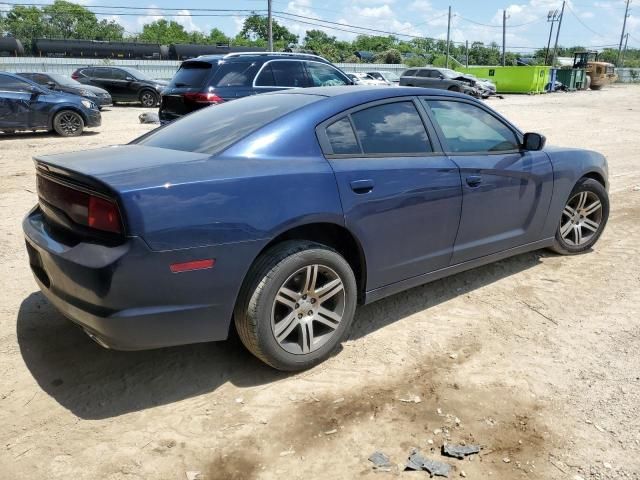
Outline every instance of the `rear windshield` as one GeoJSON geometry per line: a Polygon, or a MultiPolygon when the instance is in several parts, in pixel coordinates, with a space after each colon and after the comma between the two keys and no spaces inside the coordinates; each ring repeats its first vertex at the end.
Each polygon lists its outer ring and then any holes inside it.
{"type": "Polygon", "coordinates": [[[299,108],[324,98],[320,96],[301,94],[262,94],[207,107],[197,111],[135,140],[130,143],[162,148],[215,155],[246,136],[271,122],[299,108]]]}
{"type": "Polygon", "coordinates": [[[206,79],[212,71],[212,64],[207,62],[192,61],[190,62],[184,62],[169,83],[169,88],[192,87],[199,87],[203,86],[206,79]]]}

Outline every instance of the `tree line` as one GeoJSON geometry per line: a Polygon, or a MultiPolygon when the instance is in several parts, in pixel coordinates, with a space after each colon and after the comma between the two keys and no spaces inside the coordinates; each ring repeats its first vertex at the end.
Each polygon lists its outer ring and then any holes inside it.
{"type": "MultiPolygon", "coordinates": [[[[160,19],[144,25],[139,35],[125,32],[124,28],[113,20],[98,20],[95,14],[83,6],[64,0],[56,0],[53,4],[40,7],[16,5],[0,16],[0,32],[19,39],[28,50],[35,38],[85,39],[108,41],[133,41],[163,44],[188,43],[267,47],[267,20],[263,15],[254,14],[247,17],[240,32],[232,38],[216,27],[207,33],[199,31],[187,31],[184,26],[173,20],[160,19]]],[[[395,64],[403,63],[413,67],[427,64],[442,65],[446,62],[446,41],[428,38],[414,38],[410,40],[402,40],[395,36],[359,35],[352,41],[340,40],[319,29],[307,30],[302,39],[274,19],[272,25],[274,45],[275,50],[293,49],[313,52],[335,62],[370,62],[395,64]],[[365,57],[357,52],[369,52],[365,57]]],[[[468,60],[469,65],[497,65],[501,63],[501,47],[496,43],[469,42],[468,51],[464,44],[451,42],[449,46],[450,56],[463,64],[468,60]]],[[[640,49],[628,49],[625,58],[625,66],[640,67],[640,49]]],[[[605,49],[600,56],[602,60],[615,63],[618,49],[605,49]]],[[[537,49],[530,60],[535,64],[543,64],[547,49],[537,49]]],[[[568,48],[559,48],[558,56],[572,56],[575,51],[583,50],[582,45],[568,48]]],[[[507,51],[506,65],[516,65],[520,54],[507,51]]]]}

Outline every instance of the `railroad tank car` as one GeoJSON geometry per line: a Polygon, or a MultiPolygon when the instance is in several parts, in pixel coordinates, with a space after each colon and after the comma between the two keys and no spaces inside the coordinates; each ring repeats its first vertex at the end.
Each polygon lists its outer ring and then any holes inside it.
{"type": "Polygon", "coordinates": [[[168,47],[157,44],[134,42],[122,42],[87,40],[61,39],[36,39],[34,42],[34,55],[44,57],[101,58],[126,59],[166,59],[169,51],[168,47]]]}
{"type": "Polygon", "coordinates": [[[25,52],[22,43],[17,39],[13,37],[2,37],[0,40],[0,57],[12,57],[23,56],[25,52]]]}

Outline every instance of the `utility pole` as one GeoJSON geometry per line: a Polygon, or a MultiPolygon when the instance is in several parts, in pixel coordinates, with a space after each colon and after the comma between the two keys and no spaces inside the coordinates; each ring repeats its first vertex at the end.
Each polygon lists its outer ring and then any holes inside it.
{"type": "Polygon", "coordinates": [[[622,32],[621,34],[618,53],[617,60],[616,64],[619,66],[620,64],[622,48],[623,41],[625,36],[626,24],[627,19],[629,16],[628,12],[629,8],[630,0],[626,0],[626,7],[623,22],[622,32]]]}
{"type": "Polygon", "coordinates": [[[273,51],[273,42],[272,21],[272,0],[268,0],[268,51],[273,51]]]}
{"type": "Polygon", "coordinates": [[[446,68],[449,68],[449,58],[450,40],[450,36],[451,16],[451,6],[449,6],[448,11],[448,20],[447,35],[446,56],[446,68]]]}
{"type": "MultiPolygon", "coordinates": [[[[468,40],[466,40],[465,43],[465,65],[468,69],[469,63],[469,47],[468,40]]],[[[628,37],[628,34],[627,35],[628,37]]]]}
{"type": "Polygon", "coordinates": [[[554,24],[559,18],[559,11],[556,9],[555,11],[551,10],[548,13],[547,21],[551,23],[550,31],[549,35],[547,48],[545,54],[545,58],[544,63],[545,67],[547,64],[550,51],[550,44],[553,32],[554,24]]]}
{"type": "Polygon", "coordinates": [[[622,52],[621,63],[621,68],[625,67],[624,66],[624,58],[626,54],[628,41],[629,37],[629,33],[626,33],[625,36],[625,44],[622,52]]]}
{"type": "Polygon", "coordinates": [[[502,66],[506,66],[506,26],[507,14],[506,10],[503,10],[503,18],[502,39],[502,66]]]}
{"type": "Polygon", "coordinates": [[[554,49],[551,66],[553,67],[555,65],[557,57],[557,51],[559,36],[563,18],[565,5],[566,2],[563,0],[563,2],[560,15],[558,22],[558,27],[557,29],[555,42],[554,49]]]}

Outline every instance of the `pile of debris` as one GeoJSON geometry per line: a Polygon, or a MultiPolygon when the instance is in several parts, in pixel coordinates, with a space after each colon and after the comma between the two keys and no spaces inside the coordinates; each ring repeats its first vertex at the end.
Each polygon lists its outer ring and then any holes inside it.
{"type": "MultiPolygon", "coordinates": [[[[407,461],[404,465],[404,471],[427,471],[432,477],[435,476],[449,477],[452,466],[448,463],[430,459],[424,456],[417,449],[413,449],[410,453],[407,461]]],[[[476,445],[443,444],[441,451],[441,455],[462,460],[467,456],[480,453],[480,447],[476,445]]],[[[374,465],[375,471],[391,471],[393,465],[387,455],[379,451],[377,451],[370,455],[369,459],[374,465]]],[[[462,471],[461,476],[465,476],[462,471]]]]}

